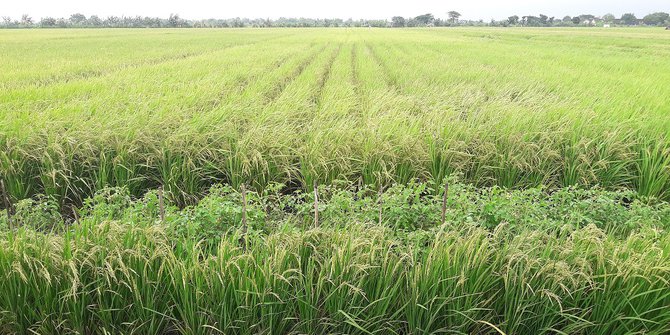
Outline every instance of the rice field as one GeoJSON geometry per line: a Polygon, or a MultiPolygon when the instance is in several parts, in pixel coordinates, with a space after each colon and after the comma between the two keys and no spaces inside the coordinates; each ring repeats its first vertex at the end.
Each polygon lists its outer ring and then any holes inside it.
{"type": "Polygon", "coordinates": [[[670,334],[670,32],[652,28],[468,29],[60,29],[0,30],[0,223],[0,334],[132,334],[183,335],[383,334],[406,335],[461,334],[670,334]]]}
{"type": "Polygon", "coordinates": [[[44,198],[19,202],[14,220],[21,228],[7,231],[4,215],[0,220],[0,334],[442,334],[667,334],[670,330],[670,206],[667,202],[651,204],[636,198],[634,192],[559,189],[550,195],[542,189],[510,191],[499,188],[479,188],[452,180],[444,224],[440,224],[441,193],[433,197],[427,184],[396,185],[379,194],[373,189],[347,190],[340,187],[321,187],[319,226],[313,226],[312,192],[284,195],[276,188],[260,194],[249,192],[245,206],[239,193],[229,186],[214,186],[198,204],[181,211],[170,203],[161,215],[159,194],[153,190],[140,199],[132,199],[126,188],[108,189],[93,196],[79,211],[78,220],[69,223],[59,215],[56,203],[44,198]],[[240,224],[244,207],[247,214],[248,230],[240,224]]]}
{"type": "Polygon", "coordinates": [[[168,30],[52,30],[0,31],[0,174],[14,200],[45,193],[64,203],[78,203],[105,186],[127,186],[135,196],[162,185],[173,200],[183,205],[194,203],[212,183],[221,182],[237,186],[245,183],[260,191],[274,182],[305,188],[338,180],[383,186],[415,180],[438,181],[455,172],[478,186],[530,187],[601,186],[607,189],[633,189],[644,195],[668,199],[670,182],[670,103],[670,42],[669,33],[654,29],[519,29],[467,28],[398,30],[376,29],[168,30]]]}

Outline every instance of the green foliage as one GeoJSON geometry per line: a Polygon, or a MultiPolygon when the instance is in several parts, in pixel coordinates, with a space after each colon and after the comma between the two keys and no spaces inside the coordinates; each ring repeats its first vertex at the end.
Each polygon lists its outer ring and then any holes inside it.
{"type": "Polygon", "coordinates": [[[0,32],[0,53],[6,56],[0,66],[0,98],[5,112],[0,114],[0,175],[14,201],[46,193],[61,205],[78,204],[104,187],[126,187],[134,197],[162,185],[168,198],[181,208],[196,203],[214,183],[245,184],[259,191],[276,182],[310,191],[313,183],[330,184],[336,180],[388,187],[413,181],[438,181],[456,171],[478,186],[530,187],[599,186],[612,190],[630,187],[643,195],[668,199],[670,186],[667,101],[670,69],[657,48],[666,38],[664,32],[645,28],[607,30],[592,35],[589,31],[469,28],[460,30],[245,30],[233,31],[175,30],[166,35],[155,31],[84,31],[34,30],[19,34],[0,32]],[[39,50],[26,57],[25,49],[39,50]]]}
{"type": "Polygon", "coordinates": [[[667,23],[669,23],[670,25],[670,14],[663,12],[657,12],[646,15],[643,19],[643,22],[648,25],[663,25],[667,23]]]}
{"type": "MultiPolygon", "coordinates": [[[[241,227],[243,208],[241,194],[229,186],[213,186],[210,190],[208,196],[203,199],[196,205],[185,210],[177,217],[168,221],[175,229],[175,233],[183,239],[197,241],[205,241],[208,246],[215,246],[219,244],[221,237],[241,227]]],[[[266,215],[255,193],[251,192],[247,194],[246,218],[249,229],[252,233],[257,230],[261,230],[266,227],[266,215]]]]}
{"type": "MultiPolygon", "coordinates": [[[[63,227],[63,220],[60,213],[60,209],[57,203],[56,203],[46,196],[39,196],[34,199],[25,199],[18,202],[14,205],[15,212],[12,219],[14,225],[23,226],[40,231],[48,231],[61,228],[63,227]]],[[[6,229],[6,217],[4,224],[0,222],[0,227],[5,226],[6,229]]]]}
{"type": "Polygon", "coordinates": [[[626,13],[622,15],[621,20],[624,23],[628,25],[634,25],[638,24],[637,19],[637,17],[632,13],[626,13]]]}
{"type": "MultiPolygon", "coordinates": [[[[438,222],[441,194],[424,184],[395,185],[382,193],[384,221],[377,223],[378,193],[369,188],[347,189],[336,185],[320,186],[322,222],[318,228],[310,227],[309,196],[300,192],[282,195],[282,185],[274,185],[259,193],[249,190],[247,210],[250,227],[244,246],[240,242],[241,196],[230,186],[214,186],[198,204],[181,210],[168,203],[164,222],[158,220],[156,191],[133,201],[124,188],[105,189],[86,202],[80,221],[50,232],[25,223],[15,230],[0,229],[0,334],[36,333],[65,334],[97,333],[252,334],[363,334],[376,333],[432,334],[438,332],[491,334],[562,333],[615,334],[643,333],[660,334],[670,332],[670,290],[666,282],[670,274],[670,204],[639,197],[636,193],[566,188],[547,193],[542,187],[515,192],[497,187],[482,189],[451,180],[445,227],[438,222]]],[[[49,224],[48,219],[35,213],[54,206],[38,201],[21,203],[22,218],[49,224]]]]}
{"type": "Polygon", "coordinates": [[[127,188],[123,187],[118,187],[114,188],[106,188],[102,189],[84,202],[83,212],[86,214],[102,220],[118,220],[124,217],[126,209],[131,206],[132,200],[127,188]]]}
{"type": "Polygon", "coordinates": [[[395,27],[405,27],[406,21],[404,17],[398,16],[394,16],[391,21],[392,21],[392,26],[395,27]]]}

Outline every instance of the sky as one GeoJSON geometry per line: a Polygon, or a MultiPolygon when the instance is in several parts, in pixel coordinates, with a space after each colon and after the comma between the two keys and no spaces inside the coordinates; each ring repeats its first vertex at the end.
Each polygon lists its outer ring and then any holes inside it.
{"type": "Polygon", "coordinates": [[[19,19],[22,14],[28,14],[36,19],[47,16],[56,17],[68,17],[73,13],[81,13],[87,16],[94,15],[105,16],[148,16],[167,17],[174,12],[187,19],[226,18],[242,17],[255,18],[302,17],[318,18],[389,19],[393,16],[410,17],[432,12],[436,17],[445,18],[448,11],[455,10],[463,14],[462,19],[482,20],[502,19],[512,15],[536,15],[543,14],[562,18],[566,15],[592,14],[599,16],[610,12],[618,17],[622,14],[631,12],[640,17],[655,11],[670,12],[670,0],[508,0],[504,1],[490,0],[412,0],[408,1],[386,0],[339,0],[333,1],[305,0],[152,0],[117,0],[111,1],[89,0],[0,0],[0,16],[8,16],[19,19]]]}

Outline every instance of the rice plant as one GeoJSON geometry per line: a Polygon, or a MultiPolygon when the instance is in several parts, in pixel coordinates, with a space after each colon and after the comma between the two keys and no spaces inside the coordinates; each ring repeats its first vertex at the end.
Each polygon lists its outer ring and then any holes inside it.
{"type": "Polygon", "coordinates": [[[0,31],[0,174],[13,201],[46,193],[62,204],[79,203],[102,187],[125,186],[136,196],[162,185],[168,196],[182,207],[196,202],[213,183],[248,184],[260,191],[276,182],[307,189],[315,182],[328,184],[336,180],[384,186],[415,181],[438,181],[456,172],[475,185],[513,188],[577,186],[583,188],[599,185],[611,190],[636,189],[641,195],[669,199],[670,178],[667,139],[670,128],[667,107],[670,67],[664,60],[668,35],[652,29],[622,29],[604,30],[459,28],[455,29],[361,30],[352,29],[194,30],[156,30],[0,31]]]}
{"type": "Polygon", "coordinates": [[[336,185],[321,186],[321,226],[311,226],[310,193],[280,194],[278,184],[259,193],[249,190],[245,208],[237,190],[229,186],[214,186],[200,202],[181,210],[168,200],[162,221],[156,191],[134,200],[127,188],[104,189],[86,201],[76,222],[60,217],[57,203],[48,197],[20,202],[15,213],[19,228],[8,229],[0,218],[0,334],[94,334],[117,333],[187,334],[428,334],[443,333],[472,334],[540,334],[573,333],[591,334],[668,333],[670,329],[670,236],[670,205],[666,202],[651,202],[631,191],[615,192],[593,189],[561,188],[550,194],[541,188],[512,191],[496,187],[481,189],[452,180],[443,224],[439,221],[442,195],[430,192],[431,184],[394,185],[380,193],[369,187],[347,189],[336,185]],[[242,236],[241,209],[246,208],[249,230],[242,236]]]}
{"type": "Polygon", "coordinates": [[[668,34],[652,29],[525,29],[464,28],[458,29],[80,30],[0,31],[0,179],[5,189],[0,191],[0,334],[670,334],[670,146],[668,34]]]}

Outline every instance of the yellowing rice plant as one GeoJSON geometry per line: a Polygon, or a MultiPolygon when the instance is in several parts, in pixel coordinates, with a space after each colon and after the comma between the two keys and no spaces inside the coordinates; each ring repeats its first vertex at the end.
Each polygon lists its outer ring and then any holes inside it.
{"type": "Polygon", "coordinates": [[[0,30],[0,183],[0,334],[212,334],[590,334],[670,334],[670,32],[648,28],[502,29],[473,27],[441,29],[140,29],[0,30]]]}
{"type": "Polygon", "coordinates": [[[126,188],[106,189],[85,202],[76,222],[67,223],[60,215],[57,204],[45,198],[18,202],[14,229],[7,229],[4,214],[0,219],[0,334],[362,334],[659,334],[670,333],[670,203],[649,204],[636,198],[634,192],[610,192],[599,190],[558,189],[550,194],[541,189],[507,190],[500,188],[479,188],[450,180],[452,196],[447,198],[444,224],[439,221],[442,194],[432,195],[426,185],[392,186],[380,194],[370,188],[355,190],[321,186],[320,226],[312,226],[312,192],[285,195],[269,189],[262,194],[247,192],[247,205],[231,186],[214,186],[198,204],[181,211],[170,203],[161,215],[159,193],[151,191],[141,199],[132,200],[126,188]],[[245,209],[248,229],[239,223],[245,209]]]}
{"type": "Polygon", "coordinates": [[[659,29],[519,29],[465,28],[396,30],[364,29],[180,30],[54,30],[0,31],[0,174],[14,200],[42,193],[75,204],[104,186],[127,186],[135,196],[161,184],[178,203],[193,203],[212,182],[249,183],[259,190],[276,181],[299,186],[343,180],[373,184],[405,183],[413,179],[439,181],[453,172],[461,173],[466,181],[482,186],[528,187],[536,185],[629,188],[649,196],[670,198],[670,144],[670,103],[670,35],[659,29]]]}

